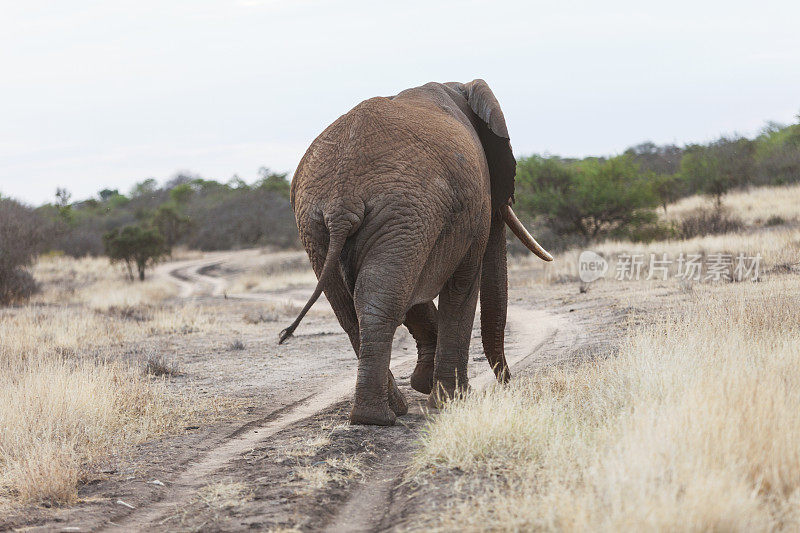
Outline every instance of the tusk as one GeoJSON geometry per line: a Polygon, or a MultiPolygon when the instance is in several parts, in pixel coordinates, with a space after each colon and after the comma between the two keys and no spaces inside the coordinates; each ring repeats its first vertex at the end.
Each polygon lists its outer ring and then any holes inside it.
{"type": "Polygon", "coordinates": [[[513,211],[510,205],[505,205],[502,209],[502,215],[505,222],[520,241],[532,252],[540,258],[548,262],[553,260],[553,256],[540,246],[519,220],[513,211]]]}

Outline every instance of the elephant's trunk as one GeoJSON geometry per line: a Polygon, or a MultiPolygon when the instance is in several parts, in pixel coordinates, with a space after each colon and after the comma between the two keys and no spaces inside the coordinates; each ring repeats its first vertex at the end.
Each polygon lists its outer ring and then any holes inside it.
{"type": "Polygon", "coordinates": [[[480,315],[482,343],[487,360],[493,369],[498,381],[504,383],[508,381],[510,375],[504,353],[504,333],[507,316],[507,301],[508,297],[507,278],[506,245],[504,217],[496,211],[492,217],[490,233],[483,259],[481,274],[480,299],[481,311],[480,315]]]}
{"type": "Polygon", "coordinates": [[[502,217],[505,222],[520,241],[533,253],[545,261],[553,261],[552,255],[545,250],[530,234],[517,217],[509,204],[502,207],[502,217]]]}

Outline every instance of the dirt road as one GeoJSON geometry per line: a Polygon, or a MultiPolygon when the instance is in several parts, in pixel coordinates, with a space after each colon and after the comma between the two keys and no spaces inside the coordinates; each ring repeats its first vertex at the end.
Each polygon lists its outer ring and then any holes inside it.
{"type": "MultiPolygon", "coordinates": [[[[331,380],[322,391],[296,400],[288,407],[261,420],[247,422],[227,440],[197,458],[172,481],[170,490],[159,501],[132,512],[122,520],[117,520],[110,530],[151,530],[189,503],[203,486],[208,484],[209,476],[233,474],[234,461],[274,438],[277,433],[301,421],[319,414],[348,398],[354,387],[355,375],[349,372],[331,380]]],[[[410,449],[393,450],[392,458],[374,465],[369,477],[365,482],[355,486],[352,495],[325,528],[331,531],[371,531],[380,524],[374,518],[383,516],[381,508],[387,508],[393,482],[398,481],[405,463],[402,459],[410,449]]],[[[507,356],[512,370],[527,359],[532,357],[547,340],[557,335],[571,335],[566,319],[544,311],[527,309],[518,305],[509,305],[510,345],[507,356]]],[[[232,258],[231,254],[173,266],[168,274],[180,285],[182,298],[209,294],[216,297],[225,294],[226,284],[224,278],[204,274],[210,267],[224,263],[232,258]]],[[[395,375],[402,376],[405,385],[416,360],[416,353],[413,349],[402,350],[411,346],[408,338],[402,338],[399,346],[395,347],[392,359],[392,369],[395,375]]],[[[494,382],[494,377],[487,364],[473,364],[471,381],[474,387],[482,387],[494,382]]],[[[269,301],[286,301],[286,294],[227,294],[227,298],[269,301]]],[[[410,392],[406,385],[404,393],[418,400],[412,406],[412,414],[421,415],[420,395],[410,392]]],[[[302,306],[306,299],[297,299],[295,303],[302,306]]],[[[319,302],[318,307],[328,306],[326,302],[319,302]]]]}
{"type": "MultiPolygon", "coordinates": [[[[391,428],[353,427],[346,424],[349,401],[355,383],[355,356],[324,297],[287,345],[272,348],[275,337],[261,341],[277,354],[263,370],[248,370],[244,365],[232,369],[211,350],[197,373],[210,384],[217,384],[223,391],[264,399],[248,416],[216,425],[191,441],[175,441],[168,444],[169,450],[157,447],[150,457],[163,457],[123,485],[106,484],[95,498],[108,498],[113,505],[96,506],[91,512],[73,511],[61,519],[61,525],[81,531],[227,530],[293,528],[315,531],[364,531],[393,530],[400,503],[393,499],[414,448],[416,436],[425,423],[424,396],[410,389],[408,380],[417,356],[413,339],[403,327],[399,329],[394,342],[391,367],[410,403],[410,412],[391,428]],[[241,382],[224,376],[246,373],[257,386],[240,386],[241,382]]],[[[242,271],[242,263],[271,260],[255,251],[216,253],[204,258],[163,264],[156,272],[178,285],[180,299],[220,303],[235,308],[242,305],[303,305],[313,288],[309,286],[258,293],[230,293],[229,274],[242,271]]],[[[564,354],[576,352],[587,340],[583,327],[570,313],[531,308],[526,300],[509,302],[507,356],[513,373],[550,362],[564,354]]],[[[472,387],[484,387],[495,381],[481,350],[477,326],[470,351],[472,387]]],[[[274,335],[283,324],[276,323],[266,334],[274,335]]]]}

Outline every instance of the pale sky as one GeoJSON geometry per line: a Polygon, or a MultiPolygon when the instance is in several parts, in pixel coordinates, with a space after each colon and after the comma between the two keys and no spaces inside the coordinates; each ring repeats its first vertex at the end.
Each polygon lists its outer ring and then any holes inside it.
{"type": "Polygon", "coordinates": [[[56,187],[66,187],[80,200],[108,187],[127,192],[133,183],[152,176],[161,182],[181,169],[226,182],[235,173],[250,183],[261,165],[291,173],[310,142],[334,119],[365,98],[390,95],[429,81],[468,81],[480,77],[488,81],[504,110],[516,156],[545,153],[575,156],[616,154],[641,141],[684,143],[708,141],[724,133],[754,134],[769,120],[792,122],[800,109],[800,1],[571,1],[525,2],[475,0],[445,1],[210,0],[0,1],[0,193],[35,205],[53,199],[56,187]]]}

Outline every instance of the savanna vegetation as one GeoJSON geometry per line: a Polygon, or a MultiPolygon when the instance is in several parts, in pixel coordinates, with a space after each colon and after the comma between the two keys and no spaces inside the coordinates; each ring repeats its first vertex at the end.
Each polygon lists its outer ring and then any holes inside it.
{"type": "MultiPolygon", "coordinates": [[[[784,125],[769,123],[756,138],[722,137],[711,143],[682,146],[642,143],[617,156],[576,159],[536,155],[519,159],[516,193],[516,210],[549,249],[556,251],[607,239],[627,239],[639,242],[737,231],[744,223],[726,208],[724,198],[732,191],[753,187],[789,185],[800,181],[800,124],[784,125]],[[698,195],[706,196],[710,202],[696,204],[693,213],[683,212],[680,218],[669,216],[668,206],[678,200],[698,195]]],[[[204,251],[255,247],[290,248],[299,246],[293,215],[288,202],[289,182],[286,175],[262,167],[256,180],[249,184],[236,176],[224,183],[181,172],[161,185],[152,178],[138,183],[126,194],[116,189],[102,189],[95,198],[73,201],[68,189],[58,188],[54,202],[32,209],[8,199],[0,205],[0,234],[25,244],[24,249],[5,254],[0,273],[0,299],[7,302],[29,296],[36,286],[25,269],[36,252],[55,251],[75,257],[106,255],[126,266],[130,278],[143,278],[147,267],[179,245],[204,251]]],[[[763,223],[777,226],[783,219],[773,218],[763,223]]],[[[8,243],[0,241],[0,250],[10,249],[8,243]]]]}
{"type": "Polygon", "coordinates": [[[514,267],[525,270],[524,286],[536,286],[544,295],[551,289],[576,306],[586,299],[605,298],[609,309],[628,310],[617,345],[582,354],[565,365],[540,365],[505,387],[495,386],[450,403],[426,426],[408,481],[424,488],[446,479],[448,504],[434,511],[424,524],[427,530],[568,531],[793,531],[800,527],[797,438],[800,427],[800,382],[794,378],[800,371],[797,346],[800,317],[796,295],[800,289],[800,176],[792,150],[797,150],[800,128],[770,126],[756,139],[724,139],[708,145],[681,148],[641,145],[612,160],[573,161],[536,157],[521,160],[521,177],[528,190],[555,191],[552,205],[528,204],[524,195],[517,201],[538,210],[547,225],[560,218],[576,246],[564,251],[534,279],[526,268],[528,260],[517,259],[514,267]],[[647,260],[638,279],[615,280],[614,271],[620,257],[695,254],[699,257],[737,253],[760,258],[759,273],[738,283],[680,279],[674,270],[652,277],[647,260]],[[598,209],[615,201],[582,202],[583,217],[569,217],[565,204],[577,198],[602,198],[588,191],[603,183],[617,183],[621,196],[649,214],[631,225],[598,209]],[[575,268],[581,249],[602,216],[599,232],[606,239],[591,246],[610,263],[608,275],[588,288],[580,285],[575,268]],[[661,227],[646,240],[638,233],[647,226],[661,227]],[[565,294],[570,281],[581,288],[565,294]],[[665,188],[647,191],[647,183],[665,188]]]}
{"type": "MultiPolygon", "coordinates": [[[[422,484],[436,484],[435,474],[445,471],[459,479],[447,506],[435,508],[426,519],[432,529],[561,530],[675,529],[712,530],[797,529],[800,469],[796,449],[800,428],[800,374],[797,264],[800,256],[800,125],[767,127],[756,139],[724,138],[709,144],[682,147],[641,144],[616,157],[573,160],[550,156],[532,156],[519,159],[516,206],[548,248],[563,250],[552,265],[536,264],[544,275],[527,282],[563,288],[575,279],[576,254],[588,243],[611,262],[620,254],[743,252],[764,259],[758,283],[687,284],[642,280],[622,292],[611,278],[605,281],[623,309],[652,293],[671,309],[646,320],[635,316],[615,350],[565,366],[542,368],[504,388],[495,387],[449,404],[424,431],[410,478],[422,484]]],[[[34,209],[7,198],[0,199],[0,303],[18,305],[0,310],[0,507],[75,502],[82,484],[135,444],[178,431],[226,404],[218,398],[203,399],[169,385],[170,366],[153,354],[209,332],[228,338],[231,320],[217,321],[208,309],[174,300],[175,286],[157,278],[145,278],[145,270],[178,246],[206,250],[259,246],[293,248],[297,240],[285,176],[264,170],[252,185],[237,179],[224,183],[181,174],[163,185],[147,179],[125,194],[107,188],[90,200],[75,201],[61,188],[53,203],[34,209]],[[122,264],[127,275],[144,281],[130,284],[108,258],[122,264]]],[[[264,291],[288,285],[311,285],[316,281],[305,260],[286,252],[285,269],[248,269],[233,281],[232,291],[264,291]]],[[[266,317],[259,315],[236,326],[260,339],[266,317]]],[[[293,317],[296,309],[274,313],[293,317]]]]}
{"type": "MultiPolygon", "coordinates": [[[[762,283],[702,285],[679,307],[644,326],[630,329],[614,356],[567,367],[542,368],[534,374],[518,378],[508,387],[495,387],[449,404],[424,432],[413,477],[423,484],[443,471],[457,475],[459,489],[448,495],[451,504],[436,511],[429,530],[486,531],[501,531],[795,531],[800,524],[798,506],[800,465],[796,445],[800,432],[800,395],[798,339],[798,276],[779,276],[762,283]]],[[[792,241],[797,253],[797,232],[792,241]]]]}
{"type": "Polygon", "coordinates": [[[36,283],[27,269],[33,261],[43,236],[42,228],[39,227],[40,222],[33,210],[11,199],[0,198],[0,306],[29,298],[36,289],[36,283]]]}
{"type": "Polygon", "coordinates": [[[287,175],[261,168],[257,180],[250,184],[236,176],[225,183],[180,172],[161,186],[154,178],[137,183],[127,194],[115,189],[105,189],[98,192],[97,197],[73,202],[67,189],[58,189],[55,202],[37,208],[36,213],[49,228],[50,237],[43,245],[44,250],[57,250],[74,257],[102,255],[106,250],[103,237],[112,231],[134,226],[144,231],[153,230],[159,234],[167,253],[176,245],[205,251],[260,246],[287,247],[295,245],[297,241],[293,215],[288,202],[289,186],[287,175]]]}
{"type": "MultiPolygon", "coordinates": [[[[435,510],[425,523],[426,530],[501,531],[793,531],[800,527],[797,440],[800,429],[800,380],[800,356],[798,351],[800,271],[800,184],[731,189],[723,198],[727,213],[742,225],[724,234],[694,234],[641,243],[619,235],[592,247],[610,262],[610,273],[587,290],[568,294],[566,287],[579,285],[575,269],[581,247],[564,251],[534,279],[526,268],[528,260],[517,259],[515,267],[525,271],[524,286],[535,287],[545,296],[551,290],[577,307],[585,299],[605,298],[610,309],[629,310],[618,345],[585,354],[565,365],[541,365],[516,377],[509,387],[492,387],[455,401],[428,422],[408,480],[422,488],[447,481],[447,504],[435,510]],[[680,280],[671,269],[669,276],[650,278],[646,261],[639,279],[619,281],[614,276],[615,260],[623,254],[650,256],[738,254],[761,257],[759,274],[740,283],[680,280]]],[[[696,194],[668,204],[660,219],[678,227],[697,216],[697,209],[714,211],[717,197],[696,194]]]]}
{"type": "Polygon", "coordinates": [[[175,293],[171,284],[161,281],[132,285],[120,279],[119,273],[105,259],[50,256],[39,259],[31,269],[41,288],[30,303],[0,313],[0,509],[26,503],[74,503],[79,486],[98,471],[98,465],[114,457],[121,458],[135,444],[172,431],[211,407],[207,402],[167,388],[166,383],[149,372],[147,358],[124,356],[145,340],[191,327],[202,328],[202,320],[192,311],[164,306],[164,300],[175,293]]]}
{"type": "MultiPolygon", "coordinates": [[[[725,209],[724,197],[732,191],[755,187],[788,185],[800,182],[800,124],[784,126],[770,122],[754,140],[739,136],[724,137],[707,144],[694,144],[681,147],[670,145],[659,146],[649,142],[632,147],[619,156],[608,158],[565,159],[555,156],[533,156],[520,159],[517,170],[517,210],[539,229],[536,233],[554,250],[563,250],[572,245],[583,245],[607,238],[623,238],[644,242],[667,238],[687,238],[699,235],[730,232],[742,228],[742,221],[725,209]],[[697,205],[693,213],[683,213],[679,220],[668,216],[668,206],[681,198],[704,195],[710,202],[697,205]]],[[[781,220],[773,219],[772,224],[778,224],[781,220]]]]}

